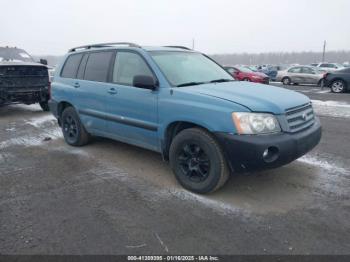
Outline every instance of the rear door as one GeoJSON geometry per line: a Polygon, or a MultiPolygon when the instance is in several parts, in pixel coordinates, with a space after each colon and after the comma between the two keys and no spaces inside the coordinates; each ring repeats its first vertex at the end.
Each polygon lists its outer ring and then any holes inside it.
{"type": "Polygon", "coordinates": [[[110,77],[112,61],[115,51],[99,51],[97,52],[90,52],[85,54],[79,68],[76,81],[74,81],[73,85],[76,90],[77,99],[76,100],[76,105],[82,121],[88,132],[98,134],[106,132],[106,120],[105,120],[107,112],[106,99],[108,95],[109,88],[110,88],[108,83],[110,77]]]}
{"type": "Polygon", "coordinates": [[[302,67],[303,79],[304,82],[302,83],[311,84],[317,84],[318,80],[317,79],[316,71],[309,67],[302,67]]]}
{"type": "Polygon", "coordinates": [[[302,69],[301,67],[294,67],[288,70],[288,74],[291,79],[292,82],[295,83],[303,83],[302,69]]]}
{"type": "Polygon", "coordinates": [[[143,57],[139,53],[127,50],[117,52],[115,59],[112,77],[112,83],[108,97],[108,111],[110,117],[107,124],[110,135],[123,141],[157,151],[159,148],[159,142],[157,134],[158,128],[158,109],[157,105],[158,97],[158,91],[140,88],[133,86],[133,78],[137,75],[147,75],[156,79],[155,75],[143,57]]]}

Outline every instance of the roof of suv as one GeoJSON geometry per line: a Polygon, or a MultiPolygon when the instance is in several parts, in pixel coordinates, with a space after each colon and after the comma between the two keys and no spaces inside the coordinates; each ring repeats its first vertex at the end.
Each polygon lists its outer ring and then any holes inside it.
{"type": "Polygon", "coordinates": [[[147,51],[180,51],[195,52],[195,51],[183,46],[140,46],[136,44],[127,42],[118,42],[114,43],[105,43],[88,45],[71,48],[69,51],[69,53],[82,51],[106,49],[114,49],[118,48],[129,49],[143,49],[147,51]]]}

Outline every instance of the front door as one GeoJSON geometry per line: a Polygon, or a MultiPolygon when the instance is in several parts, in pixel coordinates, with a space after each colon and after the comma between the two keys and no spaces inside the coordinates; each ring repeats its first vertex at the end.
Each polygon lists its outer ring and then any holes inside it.
{"type": "Polygon", "coordinates": [[[140,54],[130,51],[118,51],[115,58],[114,66],[112,76],[112,82],[110,85],[110,90],[107,103],[109,116],[107,120],[107,125],[108,131],[112,137],[136,145],[157,151],[159,148],[159,142],[157,133],[158,129],[158,91],[140,88],[133,86],[133,80],[135,75],[146,75],[155,77],[147,63],[140,54]]]}

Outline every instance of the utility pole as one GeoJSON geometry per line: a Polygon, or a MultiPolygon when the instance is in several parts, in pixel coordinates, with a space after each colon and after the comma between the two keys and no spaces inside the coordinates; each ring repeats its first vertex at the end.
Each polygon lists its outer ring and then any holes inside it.
{"type": "Polygon", "coordinates": [[[195,39],[193,37],[192,42],[192,50],[194,50],[195,46],[195,39]]]}
{"type": "Polygon", "coordinates": [[[325,62],[325,58],[326,46],[326,40],[324,40],[323,50],[322,61],[323,62],[325,62]]]}

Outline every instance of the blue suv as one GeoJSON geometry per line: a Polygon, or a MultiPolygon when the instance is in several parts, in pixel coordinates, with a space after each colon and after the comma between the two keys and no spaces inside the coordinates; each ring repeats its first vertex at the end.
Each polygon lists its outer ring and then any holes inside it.
{"type": "Polygon", "coordinates": [[[321,126],[314,114],[310,100],[302,94],[276,87],[237,81],[219,65],[204,54],[179,46],[157,47],[143,47],[130,43],[106,43],[79,47],[71,49],[57,69],[51,92],[50,108],[62,129],[65,140],[71,146],[81,146],[87,144],[92,136],[101,136],[121,141],[161,153],[164,160],[169,161],[177,179],[183,187],[197,193],[205,193],[212,192],[224,185],[231,173],[278,167],[287,164],[306,153],[319,143],[321,136],[321,126]]]}

